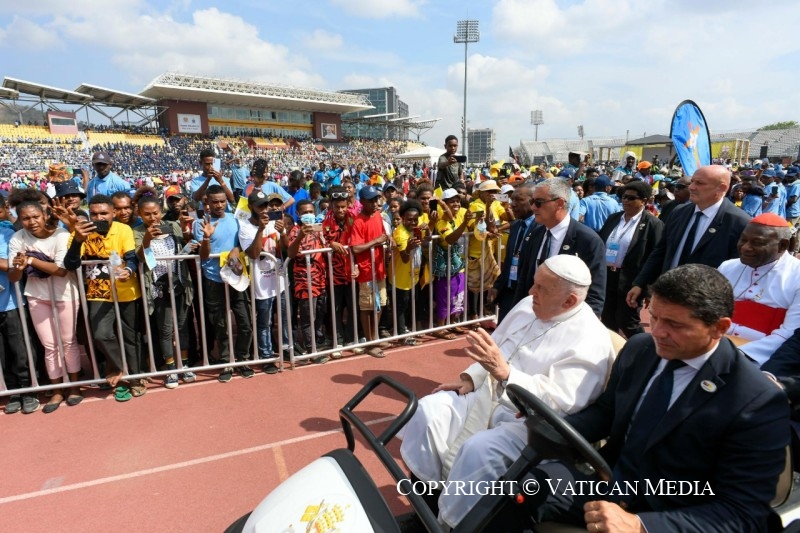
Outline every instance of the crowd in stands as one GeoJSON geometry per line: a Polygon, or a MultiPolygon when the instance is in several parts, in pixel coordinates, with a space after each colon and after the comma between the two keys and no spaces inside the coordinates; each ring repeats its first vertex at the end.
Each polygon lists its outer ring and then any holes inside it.
{"type": "MultiPolygon", "coordinates": [[[[293,353],[320,364],[346,353],[366,353],[380,359],[391,342],[415,345],[423,338],[418,332],[451,340],[498,307],[500,320],[528,294],[537,267],[550,256],[562,253],[579,256],[591,270],[592,282],[586,301],[607,327],[629,337],[643,331],[639,319],[648,286],[662,271],[692,261],[717,267],[740,256],[739,239],[753,216],[760,229],[776,227],[766,212],[784,221],[775,250],[795,252],[799,166],[784,169],[767,161],[730,168],[723,165],[704,167],[690,179],[676,165],[660,167],[626,152],[621,161],[594,165],[587,154],[571,153],[568,162],[550,168],[486,167],[472,173],[456,160],[457,140],[451,135],[436,165],[397,166],[392,156],[407,148],[401,141],[355,140],[320,151],[313,140],[296,141],[286,150],[247,149],[246,144],[221,147],[206,139],[176,136],[152,146],[107,145],[85,152],[64,147],[2,145],[3,173],[27,163],[38,166],[44,147],[51,164],[46,176],[7,179],[0,188],[0,273],[4,380],[8,389],[30,387],[35,372],[41,382],[74,382],[91,372],[81,354],[94,352],[97,369],[120,402],[146,393],[146,381],[128,376],[161,370],[166,388],[196,379],[191,367],[217,363],[221,382],[230,381],[235,372],[248,379],[258,367],[271,374],[279,372],[279,361],[293,353]],[[28,365],[14,282],[26,300],[35,367],[28,365]],[[159,188],[140,176],[155,172],[165,176],[159,188]],[[687,221],[710,208],[701,230],[687,221]],[[142,339],[143,320],[149,320],[152,342],[142,339]],[[159,259],[188,255],[188,260],[159,259]],[[58,327],[46,317],[57,315],[58,327]]],[[[794,313],[777,313],[770,327],[788,321],[780,335],[762,343],[765,326],[742,325],[737,334],[752,342],[754,359],[777,349],[796,327],[794,313]]],[[[80,388],[57,389],[44,407],[46,413],[82,401],[80,388]]],[[[5,412],[34,412],[39,406],[38,394],[10,395],[5,412]]],[[[788,252],[788,270],[798,261],[788,252]]]]}

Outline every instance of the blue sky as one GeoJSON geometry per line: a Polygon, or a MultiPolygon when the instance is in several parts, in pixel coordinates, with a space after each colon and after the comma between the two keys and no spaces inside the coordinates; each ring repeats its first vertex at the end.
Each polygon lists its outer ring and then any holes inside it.
{"type": "Polygon", "coordinates": [[[533,139],[530,110],[541,109],[545,118],[538,137],[577,139],[577,125],[583,125],[587,136],[667,134],[673,109],[682,99],[694,99],[704,111],[712,132],[754,127],[782,120],[800,120],[800,93],[794,88],[800,59],[800,40],[795,37],[800,21],[796,0],[529,0],[464,1],[438,0],[312,0],[290,2],[234,0],[223,3],[191,0],[158,1],[132,0],[0,0],[0,75],[71,89],[83,82],[136,93],[165,70],[333,90],[394,85],[413,115],[443,120],[421,140],[439,146],[448,133],[459,134],[462,106],[464,48],[452,42],[457,19],[479,19],[482,40],[469,47],[468,121],[471,128],[495,128],[497,157],[502,157],[522,139],[533,139]]]}

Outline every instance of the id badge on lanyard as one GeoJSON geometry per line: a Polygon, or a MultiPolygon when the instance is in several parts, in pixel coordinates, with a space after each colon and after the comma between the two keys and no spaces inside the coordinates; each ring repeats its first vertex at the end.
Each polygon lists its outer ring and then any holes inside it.
{"type": "Polygon", "coordinates": [[[518,272],[519,254],[512,256],[511,261],[509,272],[509,281],[517,281],[518,272]]]}
{"type": "Polygon", "coordinates": [[[617,259],[620,247],[618,241],[607,242],[606,251],[606,261],[608,265],[617,265],[617,259]]]}

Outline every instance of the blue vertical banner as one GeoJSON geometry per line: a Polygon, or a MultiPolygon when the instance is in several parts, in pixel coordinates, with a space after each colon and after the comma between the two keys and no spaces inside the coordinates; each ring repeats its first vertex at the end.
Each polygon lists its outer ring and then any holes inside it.
{"type": "Polygon", "coordinates": [[[710,132],[703,114],[695,102],[688,99],[679,104],[674,113],[671,124],[670,135],[686,176],[692,176],[700,166],[711,164],[711,151],[710,132]]]}

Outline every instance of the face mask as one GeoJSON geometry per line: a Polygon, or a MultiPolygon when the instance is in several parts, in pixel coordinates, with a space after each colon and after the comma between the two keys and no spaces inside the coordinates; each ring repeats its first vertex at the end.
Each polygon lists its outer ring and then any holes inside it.
{"type": "Polygon", "coordinates": [[[300,216],[300,222],[304,225],[310,225],[315,223],[316,219],[315,215],[310,213],[307,213],[300,216]]]}

